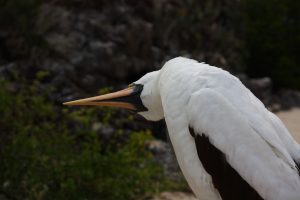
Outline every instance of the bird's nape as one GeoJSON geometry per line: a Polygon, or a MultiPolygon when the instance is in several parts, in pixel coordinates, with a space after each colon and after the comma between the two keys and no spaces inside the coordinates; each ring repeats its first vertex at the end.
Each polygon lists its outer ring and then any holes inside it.
{"type": "Polygon", "coordinates": [[[102,95],[93,97],[76,100],[63,103],[63,105],[74,106],[108,106],[113,107],[124,108],[133,111],[139,112],[143,111],[147,111],[147,109],[143,104],[140,98],[140,95],[143,89],[143,85],[139,84],[131,84],[128,88],[115,92],[102,95]]]}

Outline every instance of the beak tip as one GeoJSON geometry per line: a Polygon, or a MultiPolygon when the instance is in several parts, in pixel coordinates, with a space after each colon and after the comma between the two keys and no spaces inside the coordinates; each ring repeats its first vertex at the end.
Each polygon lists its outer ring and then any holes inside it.
{"type": "Polygon", "coordinates": [[[63,102],[63,105],[66,105],[69,106],[73,104],[70,102],[63,102]]]}

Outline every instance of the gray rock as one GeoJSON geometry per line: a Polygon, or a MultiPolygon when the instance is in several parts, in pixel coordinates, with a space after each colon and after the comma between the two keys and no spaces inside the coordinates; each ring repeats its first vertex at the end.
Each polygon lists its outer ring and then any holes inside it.
{"type": "Polygon", "coordinates": [[[248,85],[247,85],[252,92],[260,99],[265,103],[263,104],[270,105],[272,102],[272,98],[271,100],[272,94],[272,80],[268,77],[263,77],[265,78],[249,79],[248,81],[248,85]]]}
{"type": "Polygon", "coordinates": [[[152,152],[155,158],[163,167],[166,174],[167,175],[171,178],[175,180],[179,180],[182,179],[182,175],[179,167],[173,150],[170,143],[168,143],[158,140],[152,140],[148,145],[149,150],[152,152]]]}
{"type": "Polygon", "coordinates": [[[92,125],[92,129],[93,131],[97,131],[101,130],[101,129],[103,126],[103,124],[99,122],[97,122],[92,125]]]}
{"type": "Polygon", "coordinates": [[[115,131],[115,130],[112,126],[108,125],[103,125],[100,130],[99,133],[102,140],[103,138],[103,141],[107,141],[111,138],[115,131]]]}

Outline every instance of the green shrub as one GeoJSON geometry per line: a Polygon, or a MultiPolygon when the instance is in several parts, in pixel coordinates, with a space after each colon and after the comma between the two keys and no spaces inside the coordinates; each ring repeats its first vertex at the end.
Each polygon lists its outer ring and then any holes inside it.
{"type": "Polygon", "coordinates": [[[151,139],[151,135],[146,131],[135,132],[125,137],[122,130],[117,130],[114,137],[104,147],[97,133],[91,130],[92,120],[101,120],[96,118],[98,112],[102,112],[103,119],[107,120],[114,110],[108,109],[97,109],[82,109],[73,111],[69,109],[53,106],[42,97],[37,95],[35,89],[31,87],[25,87],[16,93],[10,92],[11,84],[0,82],[0,111],[1,115],[0,122],[0,193],[10,198],[17,199],[93,199],[120,200],[141,198],[159,191],[176,187],[164,175],[161,168],[154,160],[151,154],[145,147],[145,143],[151,139]]]}
{"type": "Polygon", "coordinates": [[[38,7],[42,4],[42,0],[25,0],[27,1],[21,0],[0,0],[0,24],[2,28],[9,29],[13,29],[18,32],[22,34],[26,34],[26,32],[31,31],[34,25],[35,19],[37,12],[38,7]]]}
{"type": "Polygon", "coordinates": [[[259,0],[242,0],[243,11],[241,24],[243,29],[246,51],[247,72],[252,76],[270,76],[274,81],[277,86],[286,86],[300,89],[300,58],[297,50],[300,45],[300,11],[300,2],[291,0],[281,1],[283,0],[267,0],[263,1],[259,0]]]}

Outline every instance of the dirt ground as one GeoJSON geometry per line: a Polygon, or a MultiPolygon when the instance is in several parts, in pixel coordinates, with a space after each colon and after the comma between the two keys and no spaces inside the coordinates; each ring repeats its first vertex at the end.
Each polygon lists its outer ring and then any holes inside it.
{"type": "Polygon", "coordinates": [[[287,111],[283,111],[276,113],[278,117],[282,120],[290,132],[298,142],[299,144],[300,142],[300,108],[294,108],[294,109],[287,111]]]}
{"type": "MultiPolygon", "coordinates": [[[[295,108],[287,111],[283,111],[276,113],[278,117],[282,120],[290,132],[296,140],[300,143],[300,108],[295,108]]],[[[164,192],[162,193],[153,199],[154,200],[197,200],[193,194],[181,192],[164,192]]]]}

